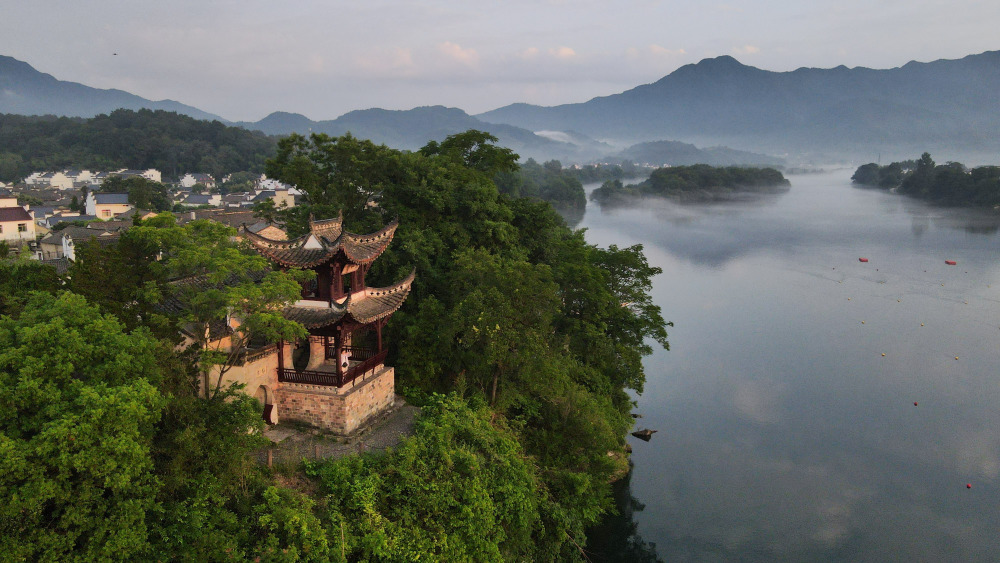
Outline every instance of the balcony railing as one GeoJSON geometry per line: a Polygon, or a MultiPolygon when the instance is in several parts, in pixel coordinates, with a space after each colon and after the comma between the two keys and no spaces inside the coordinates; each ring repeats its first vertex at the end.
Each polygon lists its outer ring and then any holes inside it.
{"type": "Polygon", "coordinates": [[[309,370],[303,370],[299,371],[286,368],[278,370],[278,380],[282,382],[342,387],[357,380],[368,376],[369,372],[374,373],[378,367],[384,364],[387,351],[381,351],[351,367],[338,376],[336,372],[309,370]]]}
{"type": "MultiPolygon", "coordinates": [[[[376,355],[376,350],[372,348],[355,346],[344,346],[342,349],[342,353],[347,354],[349,360],[363,362],[371,358],[376,355]]],[[[336,359],[336,355],[335,348],[331,347],[326,350],[326,359],[336,359]]]]}

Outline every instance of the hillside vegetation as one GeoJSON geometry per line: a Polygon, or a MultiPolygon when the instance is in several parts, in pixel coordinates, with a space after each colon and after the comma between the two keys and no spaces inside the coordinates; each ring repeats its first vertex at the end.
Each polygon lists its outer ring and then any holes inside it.
{"type": "Polygon", "coordinates": [[[204,121],[166,111],[138,110],[117,110],[91,119],[46,116],[40,117],[0,114],[0,181],[16,182],[35,171],[74,169],[107,170],[157,168],[167,177],[175,178],[188,172],[207,172],[220,180],[225,174],[246,170],[261,172],[267,159],[276,153],[276,140],[261,133],[224,125],[217,121],[204,121]]]}
{"type": "Polygon", "coordinates": [[[0,508],[0,549],[13,560],[360,561],[561,561],[585,559],[586,530],[612,508],[610,482],[627,472],[624,435],[631,427],[632,393],[641,392],[646,379],[641,360],[656,345],[667,347],[666,322],[650,298],[651,278],[662,271],[648,264],[640,246],[600,248],[586,243],[582,232],[570,230],[547,202],[502,195],[491,178],[515,171],[517,156],[483,132],[469,131],[409,154],[347,136],[288,136],[265,168],[269,176],[297,185],[306,193],[302,206],[278,211],[292,237],[307,231],[307,221],[344,215],[346,229],[368,233],[398,218],[395,241],[367,273],[371,286],[385,285],[417,269],[411,294],[384,331],[399,390],[424,408],[414,436],[391,452],[281,468],[278,474],[253,460],[252,452],[264,446],[259,403],[235,389],[199,397],[198,380],[208,372],[209,349],[177,351],[180,326],[210,326],[234,313],[270,339],[302,337],[304,328],[272,314],[279,301],[295,300],[309,272],[263,272],[263,258],[239,244],[233,229],[204,220],[177,225],[169,214],[148,219],[122,233],[116,245],[81,244],[67,277],[60,280],[51,266],[24,259],[0,259],[0,405],[0,508]],[[169,280],[197,274],[221,285],[209,290],[169,280]]]}

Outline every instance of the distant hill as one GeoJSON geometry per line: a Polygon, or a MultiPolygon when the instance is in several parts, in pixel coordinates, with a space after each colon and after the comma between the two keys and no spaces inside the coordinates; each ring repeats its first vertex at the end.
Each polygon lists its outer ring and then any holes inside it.
{"type": "Polygon", "coordinates": [[[74,117],[91,117],[112,112],[116,109],[146,109],[170,111],[202,120],[223,120],[217,116],[171,100],[152,101],[121,90],[92,88],[78,83],[58,80],[51,75],[39,72],[29,64],[7,56],[0,55],[0,113],[26,115],[52,115],[74,117]]]}
{"type": "Polygon", "coordinates": [[[736,150],[725,147],[713,147],[701,149],[692,144],[675,141],[654,141],[634,145],[617,154],[614,158],[631,161],[640,164],[677,166],[682,165],[705,164],[716,166],[743,165],[767,165],[772,166],[784,164],[784,159],[768,155],[736,150]]]}
{"type": "Polygon", "coordinates": [[[487,131],[498,137],[500,144],[511,148],[523,156],[546,160],[554,158],[571,159],[585,158],[599,154],[598,147],[608,147],[578,135],[569,142],[550,138],[519,127],[485,122],[469,115],[460,109],[441,106],[426,106],[407,110],[368,109],[349,112],[333,120],[313,121],[300,114],[276,112],[257,122],[239,122],[239,126],[273,135],[295,133],[306,134],[313,132],[339,136],[349,132],[356,137],[369,139],[399,149],[416,150],[431,140],[441,141],[449,135],[472,129],[487,131]]]}
{"type": "Polygon", "coordinates": [[[218,181],[228,173],[247,170],[259,173],[263,171],[265,161],[276,154],[277,142],[275,138],[241,128],[227,126],[217,121],[198,120],[172,112],[144,110],[118,110],[89,119],[81,118],[0,114],[0,181],[16,182],[35,171],[51,171],[69,168],[99,170],[156,168],[162,172],[165,180],[177,178],[188,172],[212,173],[218,181]]]}
{"type": "Polygon", "coordinates": [[[911,62],[899,68],[885,70],[839,67],[828,69],[804,68],[789,72],[772,72],[745,65],[728,55],[681,67],[659,81],[616,94],[579,103],[547,107],[517,103],[475,116],[483,120],[538,130],[577,131],[585,135],[626,143],[676,137],[702,145],[725,145],[746,149],[798,153],[820,151],[869,155],[874,151],[916,152],[941,148],[944,152],[997,150],[1000,146],[1000,51],[991,51],[957,60],[940,60],[928,63],[911,62]]]}

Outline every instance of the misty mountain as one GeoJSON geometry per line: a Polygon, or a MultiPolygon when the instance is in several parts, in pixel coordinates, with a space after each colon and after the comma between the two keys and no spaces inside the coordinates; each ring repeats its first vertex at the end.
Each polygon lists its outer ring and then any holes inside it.
{"type": "Polygon", "coordinates": [[[471,116],[460,109],[441,106],[427,106],[406,110],[367,109],[350,112],[332,120],[313,121],[300,114],[276,112],[257,122],[241,122],[236,125],[274,135],[293,133],[307,134],[312,132],[338,136],[349,132],[356,137],[368,139],[398,149],[417,150],[431,140],[441,141],[449,135],[472,129],[487,131],[498,137],[500,144],[510,148],[524,157],[533,157],[537,159],[577,159],[601,153],[596,148],[608,146],[577,136],[564,141],[536,134],[529,130],[511,125],[488,123],[471,116]]]}
{"type": "Polygon", "coordinates": [[[784,164],[784,159],[778,157],[721,147],[712,147],[701,149],[692,144],[675,141],[654,141],[633,145],[617,154],[614,158],[622,160],[627,160],[640,164],[678,166],[682,165],[705,164],[716,166],[745,165],[764,165],[775,166],[784,164]]]}
{"type": "Polygon", "coordinates": [[[830,69],[802,68],[788,72],[772,72],[745,65],[727,55],[684,66],[656,82],[582,103],[545,107],[523,104],[513,104],[475,116],[487,122],[515,125],[535,130],[574,130],[582,134],[624,143],[676,137],[702,145],[723,144],[744,149],[803,154],[812,151],[832,151],[842,154],[865,154],[888,149],[906,154],[928,150],[990,151],[1000,148],[1000,106],[996,92],[1000,91],[1000,50],[953,60],[940,60],[928,63],[910,62],[902,67],[885,70],[839,67],[830,69]]]}
{"type": "Polygon", "coordinates": [[[101,114],[107,114],[116,109],[146,109],[170,111],[204,120],[222,120],[217,116],[171,100],[152,101],[121,90],[92,88],[78,83],[58,80],[51,75],[39,72],[29,64],[7,56],[0,55],[0,113],[27,115],[53,115],[73,117],[91,117],[101,114]]]}

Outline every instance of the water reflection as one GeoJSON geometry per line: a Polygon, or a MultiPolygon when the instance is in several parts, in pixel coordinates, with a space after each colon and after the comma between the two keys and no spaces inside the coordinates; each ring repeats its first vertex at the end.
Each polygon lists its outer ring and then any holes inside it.
{"type": "Polygon", "coordinates": [[[602,245],[643,243],[650,262],[665,271],[654,280],[653,299],[677,326],[670,332],[672,352],[657,351],[647,359],[646,393],[637,399],[644,425],[660,430],[651,444],[636,443],[630,492],[646,509],[632,512],[635,532],[666,561],[874,560],[992,561],[1000,558],[994,539],[1000,523],[1000,353],[1000,251],[995,216],[970,210],[937,209],[895,195],[850,188],[849,171],[792,179],[792,190],[769,206],[663,206],[605,212],[590,206],[582,224],[590,242],[602,245]]]}
{"type": "Polygon", "coordinates": [[[614,484],[613,493],[617,514],[608,516],[600,525],[588,531],[587,555],[592,563],[657,563],[662,560],[657,557],[655,544],[647,542],[638,534],[636,524],[633,519],[633,514],[641,511],[646,507],[631,494],[631,471],[627,476],[614,484]]]}

